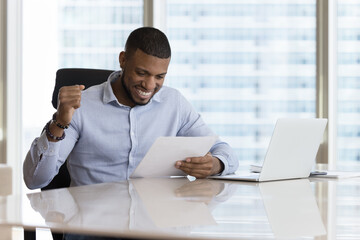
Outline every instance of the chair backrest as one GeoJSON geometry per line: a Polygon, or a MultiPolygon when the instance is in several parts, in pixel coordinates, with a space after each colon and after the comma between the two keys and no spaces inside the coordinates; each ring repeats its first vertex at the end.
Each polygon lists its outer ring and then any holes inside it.
{"type": "MultiPolygon", "coordinates": [[[[64,86],[79,85],[85,85],[85,88],[105,82],[110,74],[114,71],[110,70],[92,69],[69,68],[65,68],[63,69],[59,69],[56,74],[56,81],[53,93],[52,100],[52,104],[55,109],[57,108],[58,93],[60,88],[64,86]]],[[[46,190],[66,187],[70,187],[70,176],[66,166],[67,163],[64,163],[59,170],[59,172],[54,178],[47,186],[42,188],[42,190],[46,190]]]]}
{"type": "Polygon", "coordinates": [[[60,88],[64,86],[81,85],[85,85],[85,88],[105,82],[110,74],[114,71],[110,70],[96,69],[72,68],[64,68],[58,70],[56,74],[56,81],[52,97],[52,104],[55,109],[57,108],[58,93],[60,88]]]}

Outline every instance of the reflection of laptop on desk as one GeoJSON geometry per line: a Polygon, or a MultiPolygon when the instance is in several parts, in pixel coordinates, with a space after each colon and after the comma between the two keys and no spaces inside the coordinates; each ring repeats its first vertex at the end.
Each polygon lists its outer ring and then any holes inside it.
{"type": "Polygon", "coordinates": [[[278,119],[263,163],[262,169],[260,173],[253,173],[246,176],[236,174],[221,176],[212,176],[209,178],[218,179],[252,181],[267,181],[308,177],[315,162],[316,155],[320,144],[323,138],[323,134],[327,123],[327,119],[290,119],[278,119]]]}
{"type": "Polygon", "coordinates": [[[298,238],[308,236],[317,236],[326,234],[326,230],[322,221],[315,197],[308,179],[296,179],[298,180],[285,181],[267,182],[258,184],[261,195],[267,215],[269,223],[276,238],[298,238]]]}

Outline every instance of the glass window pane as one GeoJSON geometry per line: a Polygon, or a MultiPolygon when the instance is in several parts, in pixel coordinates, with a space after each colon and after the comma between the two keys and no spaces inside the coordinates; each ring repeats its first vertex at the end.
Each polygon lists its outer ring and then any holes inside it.
{"type": "Polygon", "coordinates": [[[55,71],[60,68],[90,68],[119,69],[118,54],[123,48],[128,34],[135,28],[142,26],[143,22],[143,0],[116,0],[100,1],[84,0],[80,1],[72,0],[51,1],[43,0],[23,0],[23,7],[23,115],[23,130],[24,140],[23,149],[24,155],[29,148],[32,140],[39,135],[44,125],[51,117],[54,110],[51,104],[52,93],[55,82],[55,71]]]}
{"type": "Polygon", "coordinates": [[[167,79],[167,84],[180,90],[191,102],[215,132],[234,147],[239,158],[241,167],[248,169],[249,164],[262,163],[276,119],[282,117],[315,117],[316,57],[316,0],[295,1],[291,0],[247,1],[207,1],[173,0],[167,2],[167,31],[173,52],[167,79]]]}
{"type": "Polygon", "coordinates": [[[360,72],[359,68],[360,60],[360,1],[354,1],[338,0],[338,75],[338,151],[337,168],[343,170],[360,170],[360,90],[360,72]]]}

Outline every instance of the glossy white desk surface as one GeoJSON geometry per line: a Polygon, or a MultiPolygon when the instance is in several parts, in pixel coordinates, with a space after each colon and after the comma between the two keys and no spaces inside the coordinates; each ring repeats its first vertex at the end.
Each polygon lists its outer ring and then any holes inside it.
{"type": "Polygon", "coordinates": [[[176,179],[138,179],[114,183],[109,183],[45,191],[23,195],[0,196],[0,224],[7,226],[21,226],[25,228],[41,227],[70,232],[109,236],[163,239],[269,239],[277,238],[286,239],[360,239],[360,179],[325,180],[307,179],[269,182],[259,184],[235,181],[205,180],[189,181],[186,177],[176,179]]]}

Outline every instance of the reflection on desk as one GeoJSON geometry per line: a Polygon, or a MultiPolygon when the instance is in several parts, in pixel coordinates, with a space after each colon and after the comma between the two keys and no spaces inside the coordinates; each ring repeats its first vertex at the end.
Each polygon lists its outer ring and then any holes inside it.
{"type": "MultiPolygon", "coordinates": [[[[192,201],[182,197],[181,192],[179,193],[180,189],[187,185],[196,184],[198,183],[196,181],[190,182],[186,179],[173,179],[173,181],[167,181],[169,180],[158,178],[160,179],[135,179],[130,181],[129,184],[134,186],[137,195],[132,196],[132,200],[138,204],[136,204],[141,210],[143,216],[145,213],[154,225],[159,228],[184,227],[190,226],[188,227],[207,225],[216,225],[216,223],[212,216],[208,207],[200,198],[199,201],[192,201]]],[[[215,185],[224,185],[224,183],[215,183],[215,185]]],[[[209,182],[201,182],[205,184],[209,182]]],[[[196,194],[196,191],[191,191],[196,194]]],[[[210,195],[211,199],[214,196],[210,195]]],[[[182,229],[183,232],[186,229],[182,229]]]]}
{"type": "Polygon", "coordinates": [[[216,195],[218,190],[225,190],[224,183],[206,181],[189,181],[186,177],[177,179],[137,179],[116,183],[109,183],[45,191],[28,195],[32,207],[42,215],[48,226],[57,229],[67,229],[71,231],[85,228],[97,232],[125,233],[129,237],[135,232],[146,232],[179,234],[184,235],[185,231],[190,233],[192,226],[217,225],[211,214],[210,209],[218,199],[222,200],[228,194],[223,191],[217,199],[216,195]],[[196,196],[200,196],[195,199],[187,195],[190,191],[196,196]]]}
{"type": "Polygon", "coordinates": [[[268,220],[275,236],[281,238],[292,238],[304,236],[317,236],[326,234],[326,231],[322,221],[315,197],[312,192],[309,180],[305,179],[296,180],[273,182],[265,182],[259,184],[259,188],[267,214],[268,220]]]}
{"type": "MultiPolygon", "coordinates": [[[[54,229],[60,229],[71,232],[120,236],[142,236],[158,238],[200,238],[207,239],[216,237],[222,238],[256,237],[262,231],[271,229],[266,237],[271,237],[271,231],[275,237],[284,238],[312,237],[326,234],[325,228],[320,216],[319,210],[308,179],[259,183],[243,183],[208,180],[200,180],[190,181],[186,178],[168,179],[157,178],[159,179],[135,179],[123,182],[92,185],[45,191],[28,195],[33,209],[40,213],[48,226],[54,229]],[[240,231],[245,229],[233,228],[237,225],[235,219],[239,219],[243,213],[236,215],[239,209],[229,209],[229,204],[240,204],[245,199],[253,200],[258,209],[247,209],[249,214],[251,210],[260,211],[261,221],[258,229],[251,229],[254,233],[247,235],[240,231]],[[250,190],[244,199],[237,192],[241,187],[250,190]],[[233,222],[224,220],[231,210],[233,222]]],[[[252,212],[248,217],[248,221],[254,221],[252,212]]]]}

